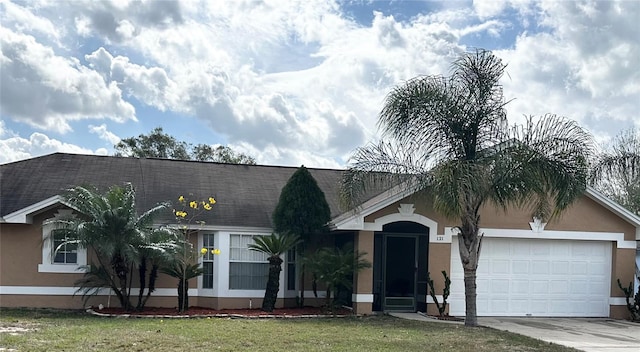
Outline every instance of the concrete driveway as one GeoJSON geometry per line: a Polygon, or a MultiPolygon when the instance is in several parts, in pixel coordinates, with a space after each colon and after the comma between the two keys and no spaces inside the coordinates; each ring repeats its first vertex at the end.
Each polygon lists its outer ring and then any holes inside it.
{"type": "Polygon", "coordinates": [[[640,324],[626,321],[603,318],[515,318],[483,317],[479,319],[479,325],[512,332],[542,340],[590,352],[607,352],[611,351],[622,352],[640,352],[640,324]]]}

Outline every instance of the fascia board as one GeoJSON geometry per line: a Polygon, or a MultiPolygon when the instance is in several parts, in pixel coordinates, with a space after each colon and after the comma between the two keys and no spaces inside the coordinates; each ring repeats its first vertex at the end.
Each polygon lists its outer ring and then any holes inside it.
{"type": "Polygon", "coordinates": [[[590,186],[588,186],[585,194],[591,199],[597,202],[631,224],[636,227],[636,240],[640,242],[640,217],[604,195],[590,186]]]}
{"type": "Polygon", "coordinates": [[[60,195],[56,195],[51,197],[8,214],[3,217],[3,222],[7,223],[11,223],[32,224],[32,216],[35,214],[53,206],[57,204],[64,204],[62,197],[60,195]]]}
{"type": "Polygon", "coordinates": [[[394,187],[370,199],[354,210],[342,214],[334,218],[330,223],[333,224],[332,228],[337,230],[344,229],[353,230],[360,229],[364,229],[364,218],[369,215],[394,203],[416,192],[413,190],[407,190],[410,186],[403,184],[394,187]],[[355,223],[358,228],[353,228],[355,223]]]}

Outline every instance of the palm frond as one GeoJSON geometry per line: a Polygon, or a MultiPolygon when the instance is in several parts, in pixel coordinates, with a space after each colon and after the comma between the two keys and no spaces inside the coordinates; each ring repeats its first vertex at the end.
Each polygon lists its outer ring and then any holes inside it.
{"type": "Polygon", "coordinates": [[[530,206],[536,215],[547,218],[556,216],[565,209],[586,190],[586,185],[589,169],[588,158],[593,153],[594,145],[592,136],[574,121],[560,116],[548,114],[538,118],[528,117],[526,125],[514,127],[511,142],[500,148],[496,149],[496,153],[487,159],[494,170],[492,174],[492,201],[505,207],[509,203],[516,203],[530,206]]]}
{"type": "Polygon", "coordinates": [[[264,253],[268,255],[277,257],[296,247],[301,241],[300,237],[296,235],[286,234],[272,234],[268,235],[256,236],[254,238],[254,243],[248,245],[248,249],[264,253]]]}

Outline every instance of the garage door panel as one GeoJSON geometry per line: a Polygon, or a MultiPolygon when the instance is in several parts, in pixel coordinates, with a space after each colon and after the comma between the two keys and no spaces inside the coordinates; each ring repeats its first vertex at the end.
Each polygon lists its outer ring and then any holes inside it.
{"type": "MultiPolygon", "coordinates": [[[[540,316],[608,316],[608,303],[611,263],[611,244],[607,242],[493,238],[484,238],[480,264],[477,272],[478,316],[523,316],[527,315],[540,316]]],[[[450,301],[450,310],[452,315],[464,315],[464,289],[462,267],[459,260],[457,241],[455,237],[452,246],[452,281],[450,301]]]]}
{"type": "Polygon", "coordinates": [[[530,254],[530,244],[516,245],[512,243],[510,244],[511,254],[511,258],[517,257],[520,256],[529,256],[530,254]]]}
{"type": "Polygon", "coordinates": [[[592,275],[605,277],[609,275],[606,265],[601,265],[604,263],[602,262],[593,262],[589,263],[589,268],[588,270],[591,274],[592,275]]]}
{"type": "MultiPolygon", "coordinates": [[[[488,279],[477,279],[476,282],[476,288],[477,294],[483,293],[489,293],[490,285],[490,283],[488,279]]],[[[464,295],[464,292],[461,293],[464,295]]]]}
{"type": "Polygon", "coordinates": [[[559,260],[551,263],[551,275],[566,275],[570,273],[570,263],[567,261],[563,261],[559,260]]]}
{"type": "Polygon", "coordinates": [[[497,312],[495,313],[502,314],[508,312],[508,300],[506,299],[492,299],[490,302],[490,308],[491,310],[497,312]]]}
{"type": "Polygon", "coordinates": [[[563,280],[550,280],[550,288],[549,293],[552,294],[560,294],[564,295],[569,294],[568,283],[567,281],[563,280]]]}
{"type": "Polygon", "coordinates": [[[551,247],[548,243],[534,242],[531,247],[532,249],[532,254],[536,256],[548,256],[551,252],[551,247]]]}
{"type": "MultiPolygon", "coordinates": [[[[488,274],[489,272],[489,261],[487,260],[481,259],[480,258],[479,263],[477,270],[477,275],[484,274],[488,274]]],[[[462,268],[458,255],[458,260],[457,265],[460,270],[462,270],[462,268]]]]}
{"type": "Polygon", "coordinates": [[[609,284],[608,283],[604,283],[590,282],[589,285],[589,292],[590,292],[595,296],[608,295],[610,290],[609,288],[609,284]]]}
{"type": "Polygon", "coordinates": [[[574,275],[586,275],[588,274],[588,270],[589,264],[587,261],[583,261],[579,262],[572,262],[571,265],[571,274],[574,275]]]}
{"type": "Polygon", "coordinates": [[[589,291],[589,283],[585,280],[573,280],[570,285],[570,293],[572,294],[579,295],[584,294],[584,293],[589,291]]]}
{"type": "Polygon", "coordinates": [[[571,248],[570,243],[569,241],[557,241],[560,242],[564,242],[562,243],[557,243],[552,245],[551,248],[551,256],[556,257],[569,257],[571,252],[571,248]]]}
{"type": "Polygon", "coordinates": [[[549,311],[549,301],[546,299],[532,299],[530,302],[530,308],[531,312],[535,315],[539,315],[541,314],[549,311]]]}
{"type": "Polygon", "coordinates": [[[519,260],[513,260],[512,263],[512,268],[511,273],[518,275],[519,274],[529,274],[530,270],[529,266],[530,262],[529,261],[519,260]]]}
{"type": "Polygon", "coordinates": [[[490,287],[490,293],[495,294],[503,294],[507,292],[509,292],[509,280],[505,279],[494,279],[489,282],[490,287]]]}
{"type": "Polygon", "coordinates": [[[532,292],[533,294],[542,295],[547,295],[549,292],[549,282],[545,280],[533,280],[532,283],[532,292]]]}
{"type": "Polygon", "coordinates": [[[530,292],[529,281],[527,280],[512,280],[511,283],[511,292],[514,294],[526,294],[530,292]]]}
{"type": "Polygon", "coordinates": [[[490,274],[494,275],[497,274],[507,274],[509,273],[509,269],[510,261],[506,259],[495,259],[497,260],[492,260],[490,263],[490,274]]]}
{"type": "Polygon", "coordinates": [[[532,260],[532,274],[537,275],[548,275],[550,272],[550,263],[547,261],[536,260],[532,260]]]}

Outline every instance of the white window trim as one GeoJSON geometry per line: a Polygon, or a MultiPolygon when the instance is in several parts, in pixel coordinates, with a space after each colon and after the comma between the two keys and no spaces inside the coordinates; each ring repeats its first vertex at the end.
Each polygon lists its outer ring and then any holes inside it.
{"type": "MultiPolygon", "coordinates": [[[[50,224],[42,226],[42,260],[40,264],[38,264],[38,273],[83,273],[82,268],[83,266],[87,265],[87,250],[78,246],[77,253],[77,263],[70,264],[66,263],[53,263],[53,256],[52,239],[50,236],[51,231],[54,230],[54,226],[50,224]]],[[[64,216],[68,216],[72,214],[72,210],[66,209],[59,209],[53,218],[59,218],[64,216]]]]}
{"type": "MultiPolygon", "coordinates": [[[[209,288],[204,288],[204,275],[199,275],[198,278],[198,285],[197,283],[198,290],[201,290],[202,296],[211,296],[217,288],[218,284],[218,280],[217,263],[220,259],[215,257],[212,261],[213,279],[213,287],[209,288]]],[[[198,244],[200,249],[205,247],[204,244],[204,235],[214,235],[214,248],[220,248],[217,244],[219,237],[218,232],[210,231],[199,232],[198,239],[198,244]]],[[[202,255],[199,259],[200,266],[204,266],[204,258],[202,255]]]]}
{"type": "MultiPolygon", "coordinates": [[[[252,238],[263,235],[269,235],[267,234],[263,234],[240,232],[233,232],[229,234],[229,246],[227,247],[229,252],[229,270],[232,263],[241,263],[264,264],[268,264],[268,261],[263,261],[247,260],[243,260],[231,259],[231,236],[251,236],[252,238]]],[[[227,289],[232,292],[241,292],[264,291],[264,289],[232,289],[229,287],[231,279],[230,271],[228,272],[227,289]]],[[[280,288],[282,288],[282,281],[281,283],[280,288]]],[[[282,271],[281,273],[281,280],[282,278],[282,271]]],[[[244,249],[243,247],[239,249],[244,249]]]]}

